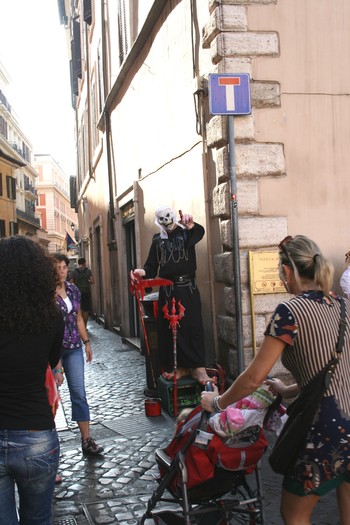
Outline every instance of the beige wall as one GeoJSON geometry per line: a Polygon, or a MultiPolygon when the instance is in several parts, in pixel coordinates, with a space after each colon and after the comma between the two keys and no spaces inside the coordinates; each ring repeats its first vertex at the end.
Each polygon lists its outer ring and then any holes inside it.
{"type": "Polygon", "coordinates": [[[350,46],[350,5],[347,1],[317,0],[279,0],[276,5],[248,8],[248,21],[249,29],[258,31],[267,30],[277,31],[279,38],[280,56],[273,58],[253,58],[252,71],[254,80],[261,79],[279,81],[281,88],[281,106],[278,110],[254,110],[255,136],[258,141],[280,142],[284,144],[286,176],[278,178],[260,179],[260,212],[264,215],[287,215],[288,233],[293,234],[302,233],[315,239],[336,266],[335,284],[334,289],[338,290],[339,273],[343,270],[344,255],[350,246],[349,229],[342,226],[347,224],[350,193],[349,178],[350,102],[349,97],[350,69],[344,66],[344,58],[348,57],[350,46]]]}

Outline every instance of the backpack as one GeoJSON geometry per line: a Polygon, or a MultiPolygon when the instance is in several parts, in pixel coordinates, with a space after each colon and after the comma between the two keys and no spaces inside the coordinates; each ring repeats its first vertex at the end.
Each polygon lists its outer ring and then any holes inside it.
{"type": "Polygon", "coordinates": [[[87,268],[82,269],[76,268],[73,273],[73,279],[75,284],[81,292],[89,292],[90,288],[89,280],[91,275],[91,271],[87,268]]]}

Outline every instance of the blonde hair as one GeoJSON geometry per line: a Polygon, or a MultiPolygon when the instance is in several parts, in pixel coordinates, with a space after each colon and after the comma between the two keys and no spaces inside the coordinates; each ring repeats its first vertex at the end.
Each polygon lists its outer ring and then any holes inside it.
{"type": "Polygon", "coordinates": [[[332,286],[334,270],[332,264],[324,257],[316,243],[312,240],[302,235],[297,235],[281,245],[280,246],[280,256],[282,264],[286,264],[292,267],[297,284],[301,287],[300,279],[303,278],[314,281],[322,290],[327,295],[330,291],[332,286]]]}

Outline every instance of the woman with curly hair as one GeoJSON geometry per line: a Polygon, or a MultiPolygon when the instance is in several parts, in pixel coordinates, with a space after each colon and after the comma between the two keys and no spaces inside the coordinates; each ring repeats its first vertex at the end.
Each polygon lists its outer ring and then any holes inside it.
{"type": "Polygon", "coordinates": [[[59,443],[52,410],[49,404],[45,384],[45,376],[48,364],[53,368],[60,359],[64,325],[62,316],[55,305],[56,271],[51,258],[45,254],[40,245],[25,237],[18,236],[0,239],[0,422],[0,525],[28,524],[37,523],[47,525],[51,523],[51,504],[59,458],[59,443]],[[19,520],[17,516],[15,493],[16,485],[19,498],[19,520]]]}
{"type": "Polygon", "coordinates": [[[82,347],[82,341],[85,347],[86,361],[91,363],[93,355],[85,324],[82,315],[80,305],[81,295],[79,289],[73,284],[68,282],[67,278],[69,259],[63,253],[57,253],[53,256],[55,260],[58,276],[58,282],[56,290],[56,298],[57,304],[62,313],[65,325],[64,337],[62,347],[62,357],[60,362],[56,371],[56,381],[62,381],[63,377],[62,373],[65,372],[72,406],[72,420],[77,421],[81,435],[82,447],[82,451],[84,455],[94,456],[99,455],[103,452],[103,447],[97,444],[95,440],[90,436],[90,413],[85,390],[84,371],[84,359],[82,347]]]}

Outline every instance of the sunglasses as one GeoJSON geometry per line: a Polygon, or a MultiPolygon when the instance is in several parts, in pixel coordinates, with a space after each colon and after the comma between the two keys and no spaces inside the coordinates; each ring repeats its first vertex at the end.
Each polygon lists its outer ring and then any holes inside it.
{"type": "Polygon", "coordinates": [[[290,261],[290,256],[286,248],[286,247],[288,244],[293,238],[292,236],[288,235],[279,243],[278,247],[281,252],[286,256],[289,261],[290,261]]]}

